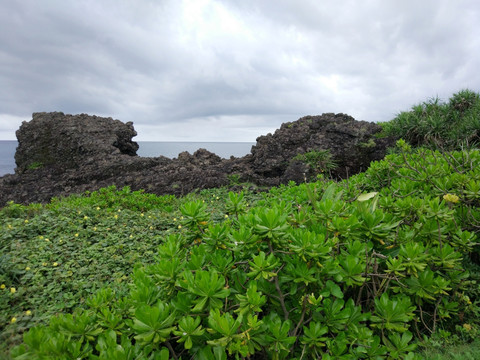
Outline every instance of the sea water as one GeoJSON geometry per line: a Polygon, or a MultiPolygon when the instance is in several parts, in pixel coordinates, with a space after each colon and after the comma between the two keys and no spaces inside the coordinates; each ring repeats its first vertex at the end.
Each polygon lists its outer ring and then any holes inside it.
{"type": "MultiPolygon", "coordinates": [[[[187,151],[192,154],[197,150],[201,148],[205,148],[209,151],[214,153],[223,158],[230,158],[230,156],[241,157],[250,153],[252,147],[256,143],[246,142],[146,142],[138,141],[139,146],[138,155],[144,157],[152,157],[165,156],[169,158],[176,158],[180,152],[187,151]]],[[[14,140],[0,140],[0,176],[7,174],[13,174],[16,166],[14,156],[18,142],[14,140]]]]}

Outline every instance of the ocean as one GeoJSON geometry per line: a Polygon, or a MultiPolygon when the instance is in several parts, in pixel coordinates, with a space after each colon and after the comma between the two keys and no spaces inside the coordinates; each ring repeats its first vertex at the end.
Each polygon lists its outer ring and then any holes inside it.
{"type": "MultiPolygon", "coordinates": [[[[230,158],[230,156],[241,157],[250,153],[252,147],[256,143],[246,142],[148,142],[136,141],[139,145],[138,155],[144,157],[150,157],[165,156],[171,158],[176,158],[180,152],[187,151],[192,154],[198,149],[203,148],[214,153],[223,158],[230,158]]],[[[16,166],[14,156],[18,142],[14,140],[0,140],[0,176],[7,174],[13,174],[16,166]]]]}

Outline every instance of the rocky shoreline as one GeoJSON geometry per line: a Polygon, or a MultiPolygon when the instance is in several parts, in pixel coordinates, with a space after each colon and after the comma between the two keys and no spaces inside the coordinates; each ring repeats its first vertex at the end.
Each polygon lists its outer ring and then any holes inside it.
{"type": "Polygon", "coordinates": [[[342,178],[365,170],[371,161],[383,159],[388,147],[393,145],[393,139],[376,137],[382,128],[374,123],[356,120],[349,115],[328,113],[317,116],[307,116],[293,122],[284,123],[275,133],[259,137],[250,154],[240,158],[223,159],[204,149],[199,149],[193,154],[182,152],[174,159],[163,157],[139,157],[136,153],[139,145],[131,139],[137,135],[132,123],[124,123],[118,120],[84,114],[70,115],[59,112],[34,113],[31,121],[22,123],[16,134],[19,143],[15,156],[16,167],[15,174],[8,174],[0,178],[0,207],[11,201],[17,203],[48,202],[51,198],[89,191],[112,185],[119,187],[130,186],[132,190],[142,189],[149,193],[182,195],[197,189],[220,187],[230,184],[233,177],[239,182],[249,182],[262,186],[274,186],[293,181],[300,182],[313,171],[307,163],[294,159],[296,155],[316,150],[329,150],[338,167],[332,173],[333,177],[342,178]]]}

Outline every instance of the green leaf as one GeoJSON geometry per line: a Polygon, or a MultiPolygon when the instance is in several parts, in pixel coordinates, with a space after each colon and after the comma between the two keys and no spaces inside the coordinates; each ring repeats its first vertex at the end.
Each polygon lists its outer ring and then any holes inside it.
{"type": "Polygon", "coordinates": [[[362,194],[358,196],[357,200],[361,202],[366,201],[374,197],[379,193],[377,192],[369,192],[371,193],[362,194]]]}

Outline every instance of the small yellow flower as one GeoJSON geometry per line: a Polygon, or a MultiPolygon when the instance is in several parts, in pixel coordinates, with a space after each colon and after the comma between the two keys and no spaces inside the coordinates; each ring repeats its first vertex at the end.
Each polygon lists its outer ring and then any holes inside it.
{"type": "Polygon", "coordinates": [[[227,213],[225,216],[225,218],[228,218],[229,217],[227,213]]]}
{"type": "Polygon", "coordinates": [[[93,230],[96,231],[97,229],[97,227],[94,227],[93,230]]]}
{"type": "Polygon", "coordinates": [[[14,323],[17,321],[16,317],[12,317],[10,322],[13,324],[14,323]]]}
{"type": "Polygon", "coordinates": [[[58,264],[59,263],[55,262],[53,264],[54,267],[58,266],[58,264]]]}
{"type": "Polygon", "coordinates": [[[133,235],[130,235],[129,238],[133,238],[133,235]]]}
{"type": "Polygon", "coordinates": [[[149,214],[148,218],[151,219],[151,216],[149,214]]]}
{"type": "Polygon", "coordinates": [[[29,269],[31,268],[27,266],[25,269],[27,271],[31,270],[29,269]]]}
{"type": "Polygon", "coordinates": [[[2,290],[6,288],[5,284],[1,284],[0,286],[0,290],[1,288],[2,290]]]}
{"type": "Polygon", "coordinates": [[[47,242],[49,242],[51,241],[47,238],[45,238],[46,243],[47,242]]]}
{"type": "Polygon", "coordinates": [[[176,221],[178,220],[175,218],[173,218],[174,223],[176,221]]]}
{"type": "Polygon", "coordinates": [[[217,195],[216,200],[219,200],[219,197],[217,195]]]}
{"type": "Polygon", "coordinates": [[[139,216],[144,217],[144,213],[140,213],[142,214],[139,216]]]}
{"type": "Polygon", "coordinates": [[[8,224],[8,229],[13,229],[12,225],[10,224],[8,224]]]}
{"type": "Polygon", "coordinates": [[[178,229],[181,229],[183,227],[180,225],[178,225],[178,229]]]}
{"type": "Polygon", "coordinates": [[[149,229],[152,230],[153,230],[153,226],[150,226],[149,229]]]}
{"type": "Polygon", "coordinates": [[[43,240],[41,239],[44,239],[44,237],[40,235],[39,238],[39,239],[43,240]]]}
{"type": "Polygon", "coordinates": [[[61,238],[59,241],[60,244],[64,242],[63,241],[61,238]]]}
{"type": "Polygon", "coordinates": [[[121,212],[121,209],[118,209],[118,212],[121,212]]]}
{"type": "Polygon", "coordinates": [[[100,210],[100,207],[98,206],[97,205],[96,210],[100,210]]]}
{"type": "Polygon", "coordinates": [[[31,316],[32,314],[33,313],[29,310],[25,311],[25,313],[26,316],[31,316]]]}
{"type": "Polygon", "coordinates": [[[28,223],[29,222],[27,218],[25,221],[24,219],[24,223],[28,223]]]}
{"type": "Polygon", "coordinates": [[[470,331],[472,328],[470,324],[466,323],[464,325],[463,323],[463,327],[466,331],[470,331]]]}
{"type": "Polygon", "coordinates": [[[46,266],[49,264],[47,262],[43,262],[42,265],[42,266],[46,266]]]}
{"type": "Polygon", "coordinates": [[[118,219],[118,215],[116,213],[114,216],[115,219],[118,219]]]}
{"type": "Polygon", "coordinates": [[[10,291],[13,295],[16,291],[16,288],[15,287],[11,287],[13,288],[10,288],[10,291]]]}
{"type": "Polygon", "coordinates": [[[447,202],[454,203],[458,203],[459,201],[459,197],[457,195],[451,194],[447,194],[443,196],[443,199],[447,202]]]}
{"type": "Polygon", "coordinates": [[[80,235],[77,233],[76,232],[74,236],[77,237],[80,235]]]}
{"type": "Polygon", "coordinates": [[[84,216],[84,220],[88,220],[88,216],[84,216]]]}

